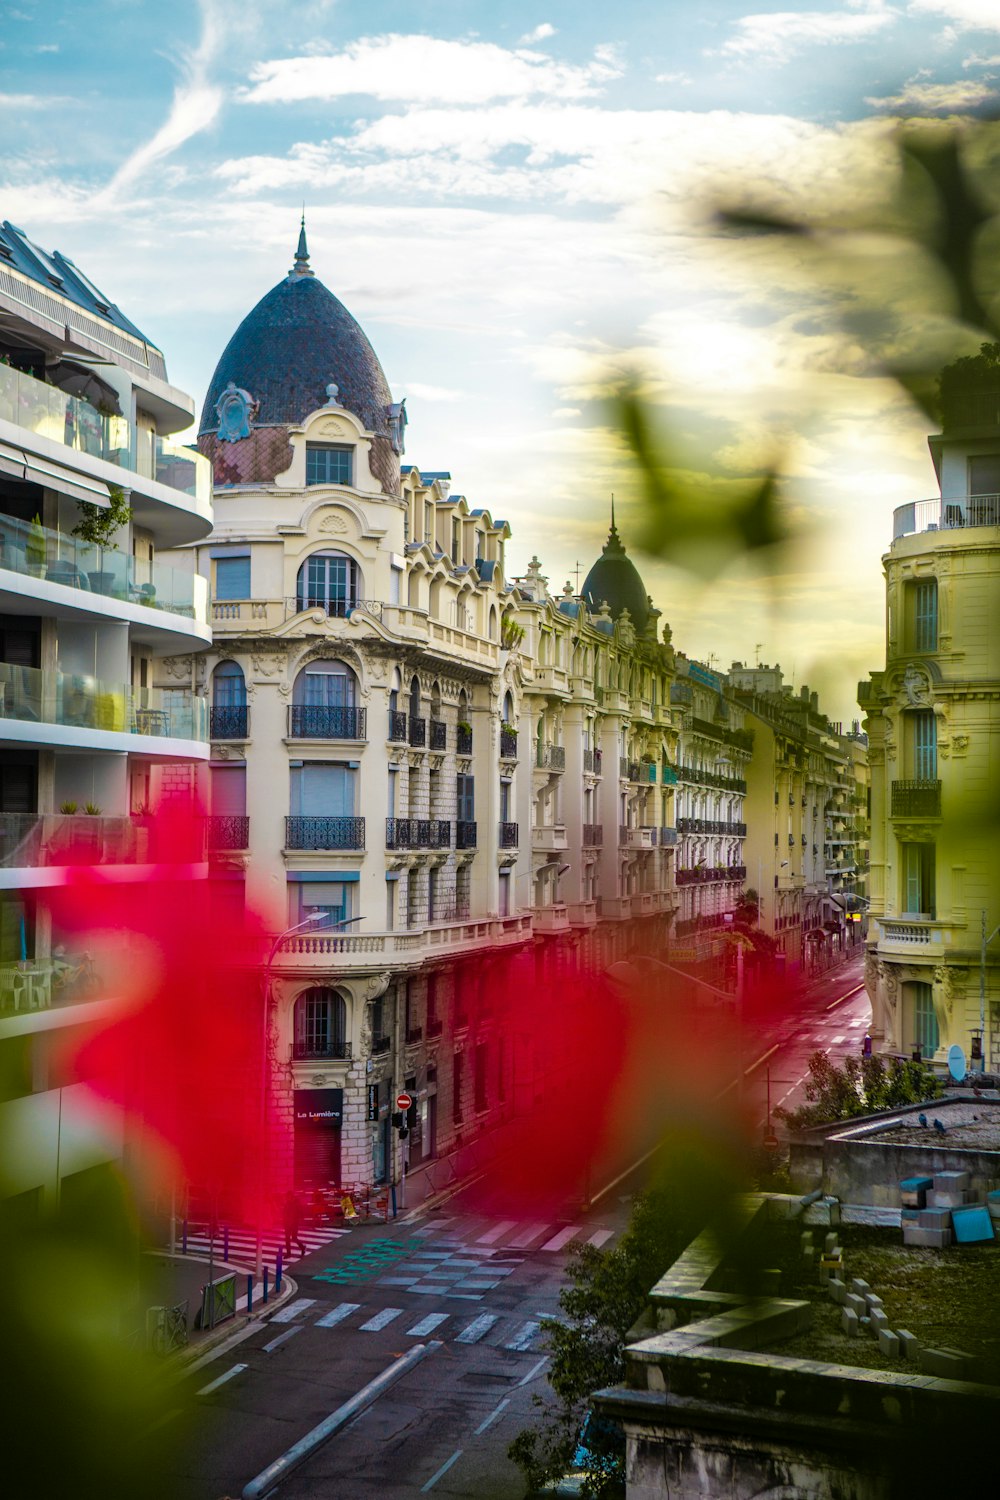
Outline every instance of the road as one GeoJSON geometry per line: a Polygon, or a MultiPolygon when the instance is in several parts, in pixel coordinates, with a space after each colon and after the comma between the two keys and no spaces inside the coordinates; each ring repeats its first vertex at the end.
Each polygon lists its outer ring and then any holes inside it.
{"type": "MultiPolygon", "coordinates": [[[[510,1440],[534,1419],[533,1396],[548,1393],[542,1317],[556,1315],[568,1248],[585,1241],[613,1247],[627,1223],[630,1190],[642,1184],[639,1174],[605,1194],[586,1216],[556,1209],[548,1218],[520,1214],[509,1205],[483,1203],[482,1189],[459,1191],[441,1209],[390,1224],[342,1230],[290,1269],[299,1289],[296,1299],[184,1380],[191,1415],[176,1418],[188,1424],[175,1450],[175,1492],[188,1500],[213,1500],[240,1495],[248,1482],[410,1349],[423,1344],[426,1357],[279,1484],[281,1500],[432,1495],[439,1499],[522,1500],[525,1484],[505,1455],[510,1440]]],[[[762,1134],[766,1119],[766,1078],[770,1069],[772,1105],[800,1103],[809,1055],[819,1049],[836,1059],[858,1053],[870,1016],[858,958],[812,983],[797,999],[795,1013],[764,1024],[744,1060],[743,1102],[762,1134]]]]}

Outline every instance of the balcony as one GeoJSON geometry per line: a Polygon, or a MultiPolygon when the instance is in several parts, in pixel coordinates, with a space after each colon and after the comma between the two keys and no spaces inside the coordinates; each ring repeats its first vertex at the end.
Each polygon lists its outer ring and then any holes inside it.
{"type": "Polygon", "coordinates": [[[518,735],[517,730],[510,727],[505,724],[501,724],[500,733],[500,758],[506,760],[516,760],[518,755],[518,735]]]}
{"type": "Polygon", "coordinates": [[[677,820],[677,832],[684,834],[692,833],[701,834],[711,834],[742,837],[746,835],[747,829],[745,822],[739,822],[728,820],[716,820],[688,817],[682,817],[677,820]]]}
{"type": "MultiPolygon", "coordinates": [[[[47,814],[35,813],[0,813],[0,867],[25,869],[58,866],[144,863],[157,856],[154,822],[145,818],[76,814],[47,814]]],[[[187,858],[198,861],[204,857],[200,839],[196,838],[187,858]]]]}
{"type": "Polygon", "coordinates": [[[941,818],[941,781],[928,779],[906,780],[894,780],[891,785],[891,816],[895,818],[941,818]]]}
{"type": "Polygon", "coordinates": [[[558,851],[565,850],[568,846],[566,827],[562,825],[535,825],[532,830],[532,844],[534,848],[549,851],[558,851]]]}
{"type": "Polygon", "coordinates": [[[631,901],[630,897],[614,898],[601,897],[598,901],[599,916],[603,919],[618,920],[625,920],[631,918],[631,901]]]}
{"type": "Polygon", "coordinates": [[[475,821],[459,820],[456,824],[456,850],[468,850],[477,848],[477,825],[475,821]]]}
{"type": "Polygon", "coordinates": [[[293,1042],[292,1051],[292,1060],[350,1060],[352,1053],[351,1042],[343,1040],[327,1040],[320,1036],[315,1038],[293,1042]]]}
{"type": "Polygon", "coordinates": [[[209,711],[210,739],[214,741],[227,740],[246,741],[249,737],[249,721],[250,713],[248,704],[229,707],[212,707],[209,711]]]}
{"type": "Polygon", "coordinates": [[[603,824],[584,824],[582,828],[582,842],[584,847],[600,848],[603,844],[603,824]]]}
{"type": "Polygon", "coordinates": [[[450,820],[404,819],[388,818],[386,822],[386,849],[445,849],[450,847],[450,820]]]}
{"type": "Polygon", "coordinates": [[[563,746],[550,743],[538,744],[536,756],[536,767],[557,773],[565,772],[565,750],[563,746]]]}
{"type": "Polygon", "coordinates": [[[414,1026],[407,1029],[405,1035],[405,1041],[407,1045],[414,1045],[420,1042],[423,1037],[423,1028],[420,1026],[414,1026]]]}
{"type": "MultiPolygon", "coordinates": [[[[139,562],[128,553],[94,545],[72,535],[0,514],[0,569],[122,602],[159,610],[207,624],[207,583],[203,578],[168,566],[158,560],[139,562]]],[[[0,382],[6,367],[0,365],[0,382]]]]}
{"type": "Polygon", "coordinates": [[[393,743],[406,743],[407,737],[407,717],[405,713],[390,709],[388,716],[388,728],[387,739],[393,743]]]}
{"type": "Polygon", "coordinates": [[[637,783],[642,779],[642,766],[640,762],[630,760],[627,764],[627,777],[630,782],[637,783]]]}
{"type": "MultiPolygon", "coordinates": [[[[0,719],[26,721],[34,726],[36,737],[38,724],[136,735],[166,737],[208,742],[208,714],[206,700],[188,695],[182,703],[167,702],[157,690],[133,690],[127,686],[106,684],[90,676],[34,669],[0,662],[0,719]]],[[[5,736],[0,725],[0,739],[5,736]]]]}
{"type": "Polygon", "coordinates": [[[533,908],[533,927],[536,932],[546,933],[566,931],[570,925],[568,908],[566,904],[560,903],[549,906],[533,908]]]}
{"type": "MultiPolygon", "coordinates": [[[[146,477],[194,498],[207,507],[211,499],[212,471],[210,462],[195,451],[135,428],[123,416],[104,414],[88,402],[11,367],[0,364],[0,421],[6,421],[66,448],[112,464],[128,472],[146,477]]],[[[123,484],[127,489],[129,483],[123,474],[123,484]]]]}
{"type": "Polygon", "coordinates": [[[285,848],[293,850],[338,850],[363,851],[365,847],[365,819],[360,817],[287,816],[286,821],[285,848]]]}
{"type": "Polygon", "coordinates": [[[446,724],[442,721],[431,719],[430,724],[430,738],[429,743],[432,750],[445,751],[447,744],[447,733],[446,724]]]}
{"type": "Polygon", "coordinates": [[[357,707],[306,705],[293,704],[288,707],[288,738],[362,741],[366,740],[366,709],[357,707]]]}
{"type": "Polygon", "coordinates": [[[426,743],[426,720],[421,717],[410,716],[407,723],[407,741],[410,746],[416,748],[423,748],[426,743]]]}
{"type": "Polygon", "coordinates": [[[600,776],[602,775],[602,752],[598,749],[588,749],[584,751],[583,764],[584,772],[600,776]]]}
{"type": "Polygon", "coordinates": [[[668,826],[661,826],[659,832],[659,843],[661,847],[671,847],[677,845],[678,832],[677,828],[668,826]]]}
{"type": "Polygon", "coordinates": [[[926,957],[967,941],[964,924],[942,923],[931,917],[912,915],[898,920],[880,918],[874,919],[879,930],[879,951],[891,948],[920,953],[926,957]]]}
{"type": "Polygon", "coordinates": [[[991,494],[916,501],[896,508],[893,513],[893,542],[905,536],[934,531],[953,531],[968,528],[1000,525],[1000,495],[991,494]]]}
{"type": "Polygon", "coordinates": [[[374,1036],[371,1045],[371,1056],[385,1055],[391,1051],[392,1041],[391,1036],[387,1035],[374,1036]]]}
{"type": "Polygon", "coordinates": [[[656,829],[651,827],[622,827],[620,831],[619,846],[634,849],[650,849],[656,846],[656,829]]]}
{"type": "Polygon", "coordinates": [[[569,903],[567,908],[568,912],[569,924],[574,927],[591,927],[596,925],[598,904],[596,899],[592,900],[573,903],[569,903]]]}
{"type": "Polygon", "coordinates": [[[243,851],[249,848],[249,815],[213,815],[205,818],[208,851],[238,850],[243,851]]]}
{"type": "Polygon", "coordinates": [[[444,1028],[442,1019],[434,1016],[428,1016],[426,1028],[428,1040],[430,1040],[441,1036],[444,1028]]]}
{"type": "Polygon", "coordinates": [[[456,730],[456,754],[460,756],[470,756],[473,751],[473,735],[471,726],[459,724],[456,730]]]}
{"type": "Polygon", "coordinates": [[[518,824],[514,822],[503,822],[499,822],[498,835],[499,848],[503,850],[518,849],[518,824]]]}

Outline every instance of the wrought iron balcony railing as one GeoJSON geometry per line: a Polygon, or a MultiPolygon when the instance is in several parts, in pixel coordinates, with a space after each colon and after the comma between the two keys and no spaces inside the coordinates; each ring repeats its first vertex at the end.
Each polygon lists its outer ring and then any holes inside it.
{"type": "Polygon", "coordinates": [[[501,725],[500,734],[500,758],[504,759],[515,760],[518,754],[517,747],[518,737],[517,730],[505,725],[501,725]]]}
{"type": "Polygon", "coordinates": [[[358,707],[298,705],[292,704],[288,710],[288,732],[290,738],[366,740],[366,709],[358,707]]]}
{"type": "Polygon", "coordinates": [[[516,849],[518,845],[518,824],[514,822],[500,822],[499,827],[499,848],[504,849],[516,849]]]}
{"type": "Polygon", "coordinates": [[[359,817],[287,816],[285,820],[286,826],[286,848],[301,850],[350,850],[363,851],[365,847],[365,818],[359,817]]]}
{"type": "Polygon", "coordinates": [[[388,741],[396,743],[405,743],[407,738],[407,717],[405,713],[398,711],[390,710],[388,716],[388,741]]]}
{"type": "Polygon", "coordinates": [[[893,780],[891,792],[891,816],[896,817],[937,818],[941,817],[941,780],[913,779],[911,780],[893,780]]]}
{"type": "Polygon", "coordinates": [[[373,1056],[388,1053],[391,1049],[392,1041],[391,1036],[387,1035],[373,1037],[371,1047],[371,1052],[373,1056]]]}
{"type": "Polygon", "coordinates": [[[445,750],[447,743],[447,731],[446,724],[442,721],[431,719],[430,724],[430,749],[435,750],[445,750]]]}
{"type": "Polygon", "coordinates": [[[339,1039],[328,1040],[320,1036],[310,1039],[293,1041],[292,1055],[294,1059],[311,1059],[350,1060],[352,1053],[351,1041],[339,1039]]]}
{"type": "Polygon", "coordinates": [[[249,846],[249,815],[213,815],[205,818],[208,851],[231,850],[246,850],[249,846]]]}
{"type": "Polygon", "coordinates": [[[449,820],[403,819],[388,818],[386,822],[386,848],[393,849],[430,848],[435,849],[450,847],[450,833],[451,825],[449,820]]]}
{"type": "Polygon", "coordinates": [[[538,744],[536,762],[537,767],[548,769],[552,771],[561,772],[565,771],[565,747],[549,743],[538,744]]]}
{"type": "Polygon", "coordinates": [[[603,825],[599,824],[584,824],[582,830],[582,839],[584,847],[601,847],[603,843],[603,825]]]}
{"type": "Polygon", "coordinates": [[[458,755],[467,756],[472,754],[473,748],[473,735],[471,727],[465,727],[459,726],[457,730],[456,739],[456,751],[458,755]]]}
{"type": "Polygon", "coordinates": [[[247,740],[249,733],[249,705],[225,707],[211,707],[209,712],[210,720],[210,736],[211,740],[247,740]]]}
{"type": "Polygon", "coordinates": [[[411,716],[408,720],[408,743],[413,747],[423,747],[426,743],[426,722],[424,718],[411,716]]]}
{"type": "Polygon", "coordinates": [[[456,824],[456,849],[473,849],[477,847],[477,826],[475,821],[459,820],[456,824]]]}

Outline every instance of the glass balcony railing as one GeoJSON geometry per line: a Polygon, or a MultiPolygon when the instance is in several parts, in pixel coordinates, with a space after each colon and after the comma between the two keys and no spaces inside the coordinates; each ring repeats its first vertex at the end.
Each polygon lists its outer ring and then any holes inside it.
{"type": "Polygon", "coordinates": [[[0,718],[150,736],[178,738],[208,742],[208,714],[206,700],[178,691],[165,695],[154,689],[133,690],[123,686],[105,684],[92,676],[34,669],[0,662],[0,718]]]}
{"type": "Polygon", "coordinates": [[[85,453],[180,491],[207,504],[211,498],[212,477],[210,462],[195,451],[164,439],[147,430],[134,427],[125,417],[101,411],[90,403],[4,364],[0,364],[0,418],[76,451],[85,453]]]}
{"type": "Polygon", "coordinates": [[[158,560],[142,561],[118,550],[99,547],[68,534],[0,514],[0,568],[86,591],[207,622],[208,588],[206,579],[169,567],[158,560]]]}

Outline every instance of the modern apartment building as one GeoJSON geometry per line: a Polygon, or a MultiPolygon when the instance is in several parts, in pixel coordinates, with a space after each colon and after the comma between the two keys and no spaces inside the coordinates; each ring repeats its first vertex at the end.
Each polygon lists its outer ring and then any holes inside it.
{"type": "Polygon", "coordinates": [[[148,812],[162,792],[192,786],[195,766],[209,757],[206,705],[180,680],[154,688],[159,659],[204,650],[211,639],[205,582],[162,562],[161,550],[207,536],[212,526],[210,465],[198,454],[169,440],[192,421],[193,402],[169,384],[163,355],[70,260],[41,250],[20,230],[6,222],[0,230],[0,861],[0,1190],[8,1212],[31,1215],[81,1182],[87,1171],[119,1153],[123,1144],[80,1113],[78,1090],[60,1085],[56,1043],[104,1012],[110,997],[85,942],[54,927],[48,893],[71,858],[105,866],[147,864],[156,834],[148,812]]]}
{"type": "Polygon", "coordinates": [[[972,1068],[1000,1066],[1000,1001],[995,930],[1000,920],[1000,872],[997,859],[997,741],[1000,712],[1000,369],[984,355],[954,365],[942,373],[943,430],[928,440],[941,494],[895,509],[892,542],[883,560],[886,583],[887,625],[885,668],[858,687],[871,746],[872,804],[871,916],[866,981],[873,1008],[874,1033],[883,1049],[944,1059],[950,1045],[959,1044],[972,1068]]]}

